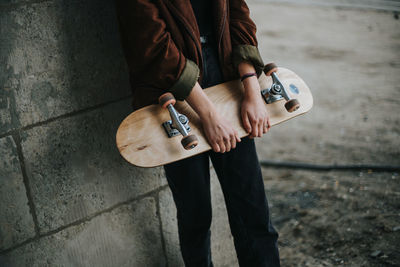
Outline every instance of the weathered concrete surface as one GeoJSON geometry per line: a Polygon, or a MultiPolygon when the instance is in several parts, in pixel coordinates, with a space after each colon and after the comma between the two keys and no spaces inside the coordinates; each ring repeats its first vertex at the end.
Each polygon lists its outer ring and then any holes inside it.
{"type": "Polygon", "coordinates": [[[332,8],[332,7],[347,8],[357,8],[377,10],[394,11],[400,11],[400,3],[395,0],[336,0],[255,0],[263,3],[271,3],[271,5],[276,4],[289,3],[299,5],[314,6],[322,6],[332,8]]]}
{"type": "Polygon", "coordinates": [[[14,243],[19,243],[34,236],[35,234],[33,219],[29,209],[27,196],[24,184],[16,147],[16,146],[12,138],[9,136],[0,139],[0,149],[1,153],[0,162],[0,242],[0,250],[1,250],[11,247],[14,243]]]}
{"type": "Polygon", "coordinates": [[[162,225],[163,234],[165,242],[165,246],[167,257],[168,266],[173,266],[180,267],[184,265],[180,250],[177,224],[176,213],[176,208],[173,199],[172,194],[169,188],[168,188],[159,192],[159,196],[160,214],[162,225]]]}
{"type": "Polygon", "coordinates": [[[22,144],[27,174],[32,186],[32,193],[41,232],[46,232],[68,224],[121,202],[133,198],[160,187],[162,181],[160,168],[146,169],[136,168],[125,161],[120,155],[115,144],[115,134],[119,124],[125,116],[130,113],[130,104],[127,100],[122,102],[111,104],[103,108],[80,115],[52,122],[27,131],[22,134],[22,144]]]}
{"type": "Polygon", "coordinates": [[[8,8],[12,5],[21,4],[32,2],[34,1],[30,0],[2,0],[0,3],[0,7],[4,8],[8,8]]]}
{"type": "MultiPolygon", "coordinates": [[[[223,195],[214,169],[211,166],[211,189],[213,213],[213,219],[211,229],[211,241],[212,259],[215,266],[224,266],[228,267],[238,266],[236,255],[233,242],[233,238],[230,231],[226,208],[223,195]]],[[[179,246],[179,241],[176,214],[176,210],[171,191],[168,188],[159,192],[160,209],[160,213],[162,224],[163,233],[168,261],[168,266],[173,266],[175,267],[184,266],[179,246]]]]}
{"type": "Polygon", "coordinates": [[[390,12],[379,12],[368,10],[326,8],[312,6],[294,5],[269,5],[252,2],[250,6],[253,17],[258,27],[258,35],[260,50],[265,62],[274,61],[279,65],[294,70],[308,83],[314,96],[314,107],[310,113],[302,117],[285,123],[271,130],[262,140],[257,140],[261,158],[312,162],[329,163],[355,163],[400,164],[400,119],[398,112],[400,105],[400,78],[399,74],[400,64],[400,21],[390,12]]]}
{"type": "Polygon", "coordinates": [[[266,189],[270,202],[273,222],[280,234],[279,242],[282,266],[335,266],[339,265],[358,266],[398,266],[400,262],[400,254],[398,248],[398,241],[400,237],[399,205],[400,201],[400,181],[398,173],[377,173],[370,171],[342,171],[316,172],[300,170],[276,170],[268,168],[263,170],[266,189]],[[370,257],[374,251],[381,251],[381,255],[377,257],[370,257]]]}
{"type": "Polygon", "coordinates": [[[24,5],[20,5],[12,9],[4,8],[0,10],[0,134],[19,127],[28,125],[64,114],[120,98],[130,94],[126,64],[120,46],[118,31],[113,1],[106,0],[98,1],[70,1],[56,0],[24,5]]]}
{"type": "MultiPolygon", "coordinates": [[[[314,108],[310,113],[271,129],[269,133],[257,141],[260,159],[270,159],[329,164],[333,163],[348,164],[358,163],[382,165],[400,165],[400,118],[398,113],[400,106],[400,79],[399,75],[400,59],[400,22],[393,13],[359,9],[341,9],[289,4],[263,4],[251,2],[252,16],[257,23],[261,54],[266,62],[274,61],[279,65],[293,69],[309,84],[314,95],[314,108]]],[[[263,169],[263,174],[272,214],[272,219],[280,235],[279,241],[282,266],[332,266],[339,265],[362,266],[397,266],[400,262],[398,250],[399,230],[399,173],[375,173],[371,171],[321,172],[263,169]],[[372,257],[377,250],[380,256],[372,257]]]]}
{"type": "Polygon", "coordinates": [[[211,235],[212,253],[212,257],[215,263],[215,266],[228,267],[233,267],[238,266],[238,264],[232,236],[229,225],[225,203],[224,197],[222,192],[221,187],[216,174],[214,168],[211,168],[211,193],[212,197],[213,219],[211,229],[212,237],[211,235]]]}
{"type": "Polygon", "coordinates": [[[109,212],[104,213],[83,223],[70,227],[55,234],[41,238],[0,257],[0,266],[8,267],[15,266],[134,266],[165,266],[165,259],[162,248],[155,200],[151,198],[145,198],[141,200],[121,206],[109,212]]]}

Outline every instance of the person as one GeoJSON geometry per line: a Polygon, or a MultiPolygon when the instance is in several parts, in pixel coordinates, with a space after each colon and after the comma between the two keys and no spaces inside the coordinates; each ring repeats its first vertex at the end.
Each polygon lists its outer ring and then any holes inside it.
{"type": "Polygon", "coordinates": [[[181,251],[185,266],[212,266],[210,243],[211,207],[209,160],[210,158],[218,177],[225,199],[231,231],[234,238],[234,244],[240,266],[279,266],[279,255],[277,243],[278,234],[271,224],[261,171],[255,148],[254,137],[260,137],[269,130],[269,118],[260,93],[260,87],[257,78],[262,72],[264,65],[257,48],[256,27],[249,15],[249,10],[244,0],[116,0],[116,7],[123,50],[128,64],[133,96],[133,109],[157,103],[158,97],[166,92],[171,92],[177,100],[187,101],[200,117],[203,129],[213,150],[164,166],[166,176],[177,210],[178,231],[181,251]],[[215,108],[202,89],[241,77],[245,91],[241,107],[242,122],[250,137],[240,139],[238,134],[226,120],[216,112],[215,108]]]}

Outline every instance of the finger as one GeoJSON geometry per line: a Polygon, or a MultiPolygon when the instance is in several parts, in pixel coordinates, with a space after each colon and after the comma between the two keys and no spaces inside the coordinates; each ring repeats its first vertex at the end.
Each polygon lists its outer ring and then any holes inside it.
{"type": "Polygon", "coordinates": [[[267,119],[265,119],[263,125],[263,134],[267,133],[268,131],[268,124],[267,119]]]}
{"type": "Polygon", "coordinates": [[[225,149],[226,147],[225,152],[229,152],[231,149],[231,143],[230,138],[228,139],[227,137],[225,140],[224,138],[225,147],[225,149]]]}
{"type": "Polygon", "coordinates": [[[219,150],[220,153],[225,153],[226,149],[225,145],[223,140],[221,140],[218,144],[220,148],[220,152],[219,150]]]}
{"type": "Polygon", "coordinates": [[[232,134],[231,137],[230,142],[231,146],[231,150],[232,149],[236,148],[236,138],[235,134],[232,134]]]}
{"type": "Polygon", "coordinates": [[[267,133],[268,131],[268,117],[265,117],[263,121],[263,134],[267,133]]]}
{"type": "Polygon", "coordinates": [[[269,125],[269,121],[268,116],[265,120],[264,127],[264,133],[267,133],[270,127],[269,125]]]}
{"type": "Polygon", "coordinates": [[[241,142],[241,140],[239,136],[237,131],[235,131],[235,136],[236,142],[241,142]]]}
{"type": "Polygon", "coordinates": [[[218,144],[219,143],[214,142],[212,145],[212,148],[214,152],[220,152],[220,148],[218,144]]]}
{"type": "Polygon", "coordinates": [[[257,121],[253,121],[252,128],[252,133],[251,135],[253,138],[258,136],[258,128],[259,130],[257,123],[257,121]]]}
{"type": "Polygon", "coordinates": [[[262,137],[262,136],[264,129],[263,130],[264,126],[264,122],[262,121],[260,121],[259,124],[259,128],[258,137],[262,137]]]}
{"type": "Polygon", "coordinates": [[[248,134],[249,133],[253,130],[252,129],[248,116],[248,114],[246,113],[242,113],[242,120],[244,127],[244,128],[248,134]]]}

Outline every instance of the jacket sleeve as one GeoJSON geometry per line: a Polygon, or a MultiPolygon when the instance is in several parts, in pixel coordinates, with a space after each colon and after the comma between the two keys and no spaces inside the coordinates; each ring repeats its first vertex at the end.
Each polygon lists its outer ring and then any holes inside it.
{"type": "Polygon", "coordinates": [[[121,38],[123,48],[131,74],[132,75],[140,75],[140,81],[145,83],[151,86],[164,89],[173,93],[176,99],[181,100],[185,99],[191,91],[199,77],[199,68],[193,61],[186,59],[182,53],[176,46],[169,33],[166,28],[166,24],[159,15],[158,8],[149,0],[115,0],[121,38]]]}
{"type": "Polygon", "coordinates": [[[256,36],[256,27],[255,23],[251,20],[250,16],[250,12],[248,7],[244,0],[229,0],[230,24],[230,30],[233,49],[232,60],[236,71],[240,62],[245,61],[250,61],[254,66],[258,76],[260,75],[264,67],[264,64],[259,52],[258,47],[257,49],[258,44],[256,36]]]}

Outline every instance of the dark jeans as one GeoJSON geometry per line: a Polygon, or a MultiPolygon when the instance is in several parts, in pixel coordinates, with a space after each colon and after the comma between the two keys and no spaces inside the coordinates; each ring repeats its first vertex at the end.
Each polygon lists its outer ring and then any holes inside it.
{"type": "MultiPolygon", "coordinates": [[[[212,213],[211,206],[209,160],[210,158],[218,176],[226,203],[231,231],[234,238],[235,247],[240,266],[250,267],[265,266],[279,266],[279,256],[277,244],[278,235],[270,222],[267,200],[265,194],[261,171],[253,139],[243,138],[236,148],[226,153],[216,153],[211,151],[164,166],[167,178],[177,209],[177,213],[179,237],[182,255],[186,266],[212,266],[210,246],[210,229],[212,213]]],[[[204,77],[202,81],[203,88],[223,82],[216,50],[213,46],[206,45],[202,47],[204,66],[204,77]]]]}

